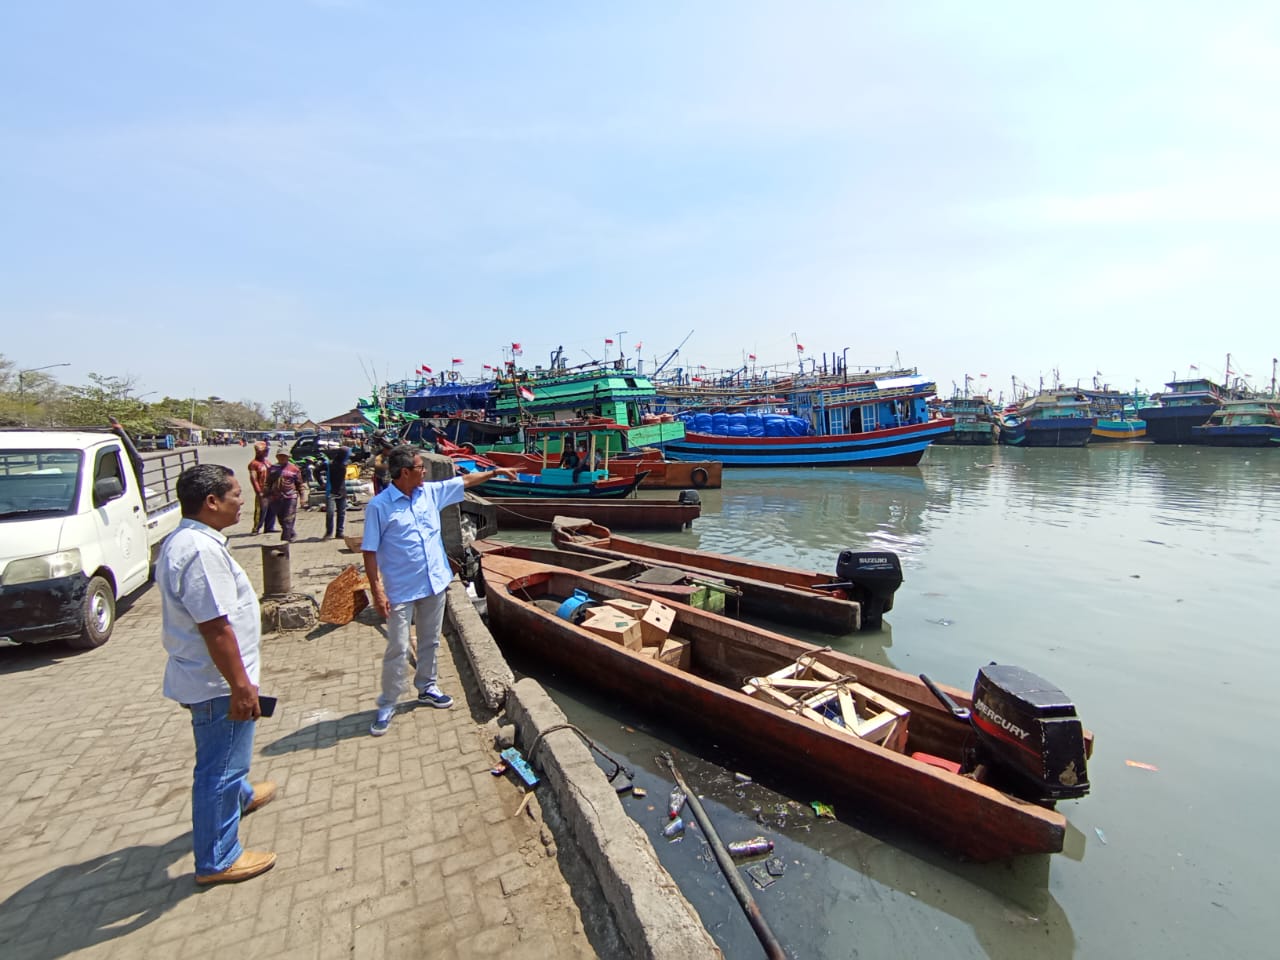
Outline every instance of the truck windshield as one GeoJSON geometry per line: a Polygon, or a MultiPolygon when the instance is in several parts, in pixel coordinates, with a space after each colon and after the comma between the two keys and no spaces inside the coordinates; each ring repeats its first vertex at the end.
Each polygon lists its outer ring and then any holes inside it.
{"type": "Polygon", "coordinates": [[[23,450],[0,450],[0,521],[30,517],[68,514],[75,511],[83,452],[73,449],[61,450],[52,449],[23,450]]]}

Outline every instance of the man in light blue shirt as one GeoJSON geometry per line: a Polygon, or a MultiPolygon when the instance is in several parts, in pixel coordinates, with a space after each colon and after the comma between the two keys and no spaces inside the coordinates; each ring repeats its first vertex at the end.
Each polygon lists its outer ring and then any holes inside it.
{"type": "Polygon", "coordinates": [[[383,663],[381,692],[377,700],[377,713],[369,731],[374,737],[386,734],[403,686],[408,657],[410,623],[416,623],[418,643],[415,683],[419,702],[443,709],[453,706],[453,699],[437,686],[437,654],[445,607],[446,589],[452,577],[440,530],[440,512],[464,499],[464,490],[501,474],[515,478],[515,470],[505,468],[482,471],[426,484],[422,451],[405,444],[392,449],[386,459],[391,483],[367,504],[361,552],[376,611],[388,621],[388,641],[383,663]]]}
{"type": "Polygon", "coordinates": [[[240,485],[229,468],[205,463],[182,472],[175,486],[184,519],[163,544],[155,568],[161,600],[163,645],[168,654],[163,683],[163,694],[190,710],[196,750],[192,806],[196,883],[204,885],[245,880],[269,870],[276,861],[275,853],[243,850],[238,839],[239,818],[271,801],[277,789],[273,782],[248,783],[256,719],[262,714],[258,697],[260,630],[260,612],[256,594],[243,570],[230,555],[222,530],[238,522],[243,501],[240,485]]]}

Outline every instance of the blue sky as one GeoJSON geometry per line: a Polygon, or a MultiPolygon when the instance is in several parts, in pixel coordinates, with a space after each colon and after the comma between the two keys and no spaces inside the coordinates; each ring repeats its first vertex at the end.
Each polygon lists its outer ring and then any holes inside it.
{"type": "Polygon", "coordinates": [[[748,352],[775,363],[847,351],[851,364],[914,364],[946,393],[968,373],[1008,392],[1009,378],[1103,379],[1150,389],[1193,364],[1220,379],[1226,358],[1262,385],[1280,348],[1280,124],[1280,6],[1273,2],[961,3],[438,4],[365,0],[186,3],[11,1],[0,12],[0,351],[24,368],[65,361],[64,382],[84,382],[88,372],[136,375],[140,391],[274,401],[291,393],[315,417],[341,413],[378,378],[461,359],[469,377],[518,341],[530,366],[562,344],[571,364],[602,356],[611,337],[652,364],[690,335],[674,364],[737,367],[748,352]]]}

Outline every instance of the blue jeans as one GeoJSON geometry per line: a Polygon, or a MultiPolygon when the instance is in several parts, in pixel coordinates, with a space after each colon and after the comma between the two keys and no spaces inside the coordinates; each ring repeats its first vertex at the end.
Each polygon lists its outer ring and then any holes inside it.
{"type": "Polygon", "coordinates": [[[334,517],[336,511],[336,536],[341,537],[344,533],[347,505],[347,499],[344,483],[344,488],[341,493],[326,495],[326,508],[325,535],[335,535],[334,517]]]}
{"type": "Polygon", "coordinates": [[[437,594],[391,606],[387,623],[388,641],[383,661],[382,691],[376,702],[379,708],[388,708],[396,703],[403,688],[405,670],[407,666],[411,622],[415,624],[417,637],[417,666],[414,684],[417,692],[437,682],[437,656],[446,603],[446,590],[437,594]]]}
{"type": "Polygon", "coordinates": [[[223,696],[211,700],[189,705],[196,750],[193,784],[193,835],[196,875],[206,875],[219,872],[230,866],[242,853],[238,833],[241,811],[254,797],[248,778],[256,724],[252,721],[231,721],[228,717],[230,696],[223,696]]]}

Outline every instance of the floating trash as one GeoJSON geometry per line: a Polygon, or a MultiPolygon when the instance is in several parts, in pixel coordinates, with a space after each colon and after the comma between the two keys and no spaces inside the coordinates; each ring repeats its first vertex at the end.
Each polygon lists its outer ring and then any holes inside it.
{"type": "Polygon", "coordinates": [[[1103,845],[1107,845],[1108,841],[1104,832],[1100,827],[1095,827],[1095,832],[1098,838],[1103,845]]]}
{"type": "Polygon", "coordinates": [[[746,868],[746,872],[759,889],[764,889],[777,881],[777,877],[769,873],[764,863],[758,863],[746,868]]]}
{"type": "Polygon", "coordinates": [[[737,857],[754,856],[772,851],[774,846],[773,841],[763,837],[757,837],[751,840],[730,842],[726,847],[730,855],[737,857]]]}
{"type": "Polygon", "coordinates": [[[950,626],[954,624],[954,621],[946,618],[938,618],[934,619],[929,619],[928,622],[943,626],[950,626]]]}
{"type": "Polygon", "coordinates": [[[642,798],[647,796],[647,791],[641,787],[632,785],[632,795],[638,798],[642,798]]]}
{"type": "Polygon", "coordinates": [[[814,801],[809,804],[813,809],[816,816],[820,818],[828,818],[835,819],[834,809],[831,805],[818,801],[814,801]]]}
{"type": "Polygon", "coordinates": [[[774,877],[780,877],[785,873],[786,865],[782,858],[774,857],[765,861],[765,867],[769,874],[774,877]]]}
{"type": "Polygon", "coordinates": [[[670,793],[668,808],[668,814],[670,818],[678,818],[682,808],[686,802],[687,798],[683,791],[677,787],[670,793]]]}
{"type": "Polygon", "coordinates": [[[676,837],[682,834],[685,828],[685,823],[679,816],[672,820],[663,828],[662,833],[664,837],[671,838],[676,837]]]}
{"type": "Polygon", "coordinates": [[[1156,765],[1139,761],[1129,759],[1125,759],[1125,763],[1127,766],[1154,772],[1158,772],[1159,769],[1156,765]]]}
{"type": "Polygon", "coordinates": [[[735,780],[738,784],[748,784],[753,783],[753,779],[749,775],[737,772],[733,775],[735,780]]]}

